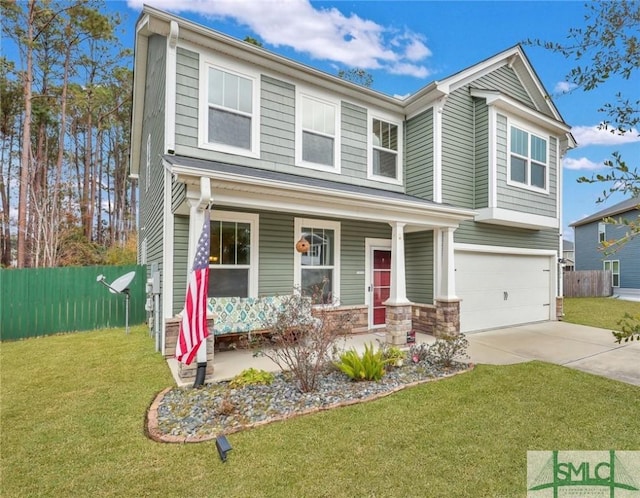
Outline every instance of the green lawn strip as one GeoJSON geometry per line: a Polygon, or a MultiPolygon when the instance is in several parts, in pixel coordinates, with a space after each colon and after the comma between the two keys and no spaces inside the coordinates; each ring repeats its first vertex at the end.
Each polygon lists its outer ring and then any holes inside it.
{"type": "Polygon", "coordinates": [[[173,382],[144,327],[138,327],[128,337],[117,329],[1,344],[1,444],[2,496],[268,496],[272,497],[331,496],[525,496],[526,450],[577,449],[637,449],[640,445],[640,432],[629,428],[629,420],[638,420],[640,390],[636,387],[561,367],[537,362],[507,366],[479,366],[471,372],[408,389],[376,401],[300,417],[228,436],[233,448],[226,465],[220,462],[213,442],[194,444],[161,444],[148,440],[142,431],[145,412],[156,393],[173,382]]]}
{"type": "Polygon", "coordinates": [[[606,298],[564,298],[564,314],[563,321],[612,330],[621,330],[617,322],[622,319],[625,313],[637,316],[640,315],[640,302],[626,301],[618,299],[606,298]]]}

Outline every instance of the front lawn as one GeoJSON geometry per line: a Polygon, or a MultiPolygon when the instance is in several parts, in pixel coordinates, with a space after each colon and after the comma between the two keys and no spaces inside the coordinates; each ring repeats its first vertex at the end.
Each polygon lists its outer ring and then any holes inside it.
{"type": "Polygon", "coordinates": [[[564,298],[564,314],[563,321],[612,330],[621,330],[617,322],[623,317],[626,312],[636,316],[640,316],[640,302],[626,301],[618,299],[606,298],[564,298]]]}
{"type": "Polygon", "coordinates": [[[172,384],[172,377],[144,327],[136,327],[126,336],[122,330],[104,330],[0,344],[1,384],[1,450],[0,463],[2,496],[170,496],[278,497],[427,496],[431,497],[524,496],[526,492],[526,451],[560,449],[637,449],[640,445],[640,432],[628,424],[639,417],[638,387],[539,362],[507,366],[478,366],[475,370],[447,379],[414,387],[376,401],[296,418],[228,436],[233,448],[227,463],[221,463],[213,442],[186,444],[159,444],[145,437],[143,422],[146,409],[158,391],[172,384]]]}

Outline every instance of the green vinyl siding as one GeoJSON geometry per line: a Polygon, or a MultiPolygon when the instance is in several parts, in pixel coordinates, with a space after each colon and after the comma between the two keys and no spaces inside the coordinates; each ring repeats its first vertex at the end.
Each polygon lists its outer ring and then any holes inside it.
{"type": "Polygon", "coordinates": [[[199,92],[198,84],[199,72],[199,56],[197,53],[178,47],[176,58],[176,135],[175,139],[176,147],[180,145],[188,147],[197,148],[198,142],[198,114],[199,92]]]}
{"type": "Polygon", "coordinates": [[[295,86],[263,75],[261,79],[261,97],[260,101],[261,111],[260,132],[261,148],[261,156],[263,160],[281,164],[293,165],[295,161],[294,151],[295,147],[295,86]]]}
{"type": "Polygon", "coordinates": [[[186,200],[186,184],[179,182],[172,178],[172,202],[171,204],[172,212],[175,212],[186,200]]]}
{"type": "Polygon", "coordinates": [[[407,121],[405,125],[405,175],[406,193],[429,200],[433,200],[433,108],[407,121]]]}
{"type": "Polygon", "coordinates": [[[185,303],[186,285],[189,268],[188,257],[189,223],[189,217],[185,216],[174,216],[173,261],[173,314],[179,313],[183,308],[185,303]]]}
{"type": "Polygon", "coordinates": [[[475,126],[474,130],[475,136],[475,198],[474,207],[475,209],[488,207],[489,177],[489,140],[488,117],[488,107],[483,99],[476,99],[474,102],[475,116],[474,114],[475,126]]]}
{"type": "Polygon", "coordinates": [[[259,288],[258,292],[260,296],[290,294],[293,290],[294,277],[293,273],[294,243],[294,216],[289,214],[266,212],[260,212],[259,221],[259,288]]]}
{"type": "Polygon", "coordinates": [[[142,138],[139,170],[140,210],[140,230],[139,243],[146,239],[146,255],[147,273],[151,275],[150,264],[157,263],[161,276],[163,271],[163,224],[165,176],[165,171],[160,156],[164,149],[165,95],[166,39],[160,36],[151,36],[149,40],[146,73],[147,71],[142,131],[142,138]],[[149,178],[147,178],[147,137],[150,137],[149,172],[149,178]]]}
{"type": "Polygon", "coordinates": [[[341,111],[341,172],[343,177],[356,178],[365,179],[367,174],[367,109],[348,103],[342,102],[341,111]]]}
{"type": "Polygon", "coordinates": [[[466,86],[453,92],[446,101],[442,118],[442,201],[459,207],[474,208],[475,181],[474,176],[474,154],[475,150],[474,137],[474,104],[466,86]]]}
{"type": "Polygon", "coordinates": [[[365,238],[391,239],[391,226],[385,223],[375,223],[350,220],[341,221],[341,232],[342,236],[341,247],[341,283],[340,302],[344,305],[360,305],[364,303],[366,258],[365,249],[365,238]]]}
{"type": "Polygon", "coordinates": [[[434,298],[433,287],[433,270],[434,266],[433,261],[433,231],[425,231],[405,234],[405,252],[406,286],[407,298],[414,303],[431,304],[434,298]]]}
{"type": "Polygon", "coordinates": [[[558,142],[556,138],[551,136],[545,136],[549,150],[548,177],[549,194],[539,193],[512,185],[507,184],[509,172],[509,155],[507,137],[509,132],[508,121],[505,116],[497,114],[497,153],[496,157],[497,165],[497,193],[498,207],[516,211],[552,217],[556,217],[557,175],[556,165],[557,161],[558,142]]]}
{"type": "Polygon", "coordinates": [[[494,71],[472,82],[471,87],[479,89],[490,90],[499,90],[505,94],[522,102],[532,108],[536,107],[530,96],[521,82],[513,68],[505,65],[494,71]]]}
{"type": "Polygon", "coordinates": [[[553,229],[547,230],[532,230],[480,223],[476,223],[472,221],[463,221],[454,233],[454,239],[455,243],[460,243],[533,249],[558,250],[558,231],[553,229]]]}

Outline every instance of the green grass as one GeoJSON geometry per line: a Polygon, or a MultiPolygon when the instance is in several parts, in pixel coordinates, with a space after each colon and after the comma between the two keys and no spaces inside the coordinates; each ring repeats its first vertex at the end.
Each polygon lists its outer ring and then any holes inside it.
{"type": "Polygon", "coordinates": [[[625,312],[635,315],[640,315],[640,302],[636,302],[607,298],[564,298],[564,314],[563,321],[579,324],[602,328],[610,330],[621,330],[617,322],[624,316],[625,312]]]}
{"type": "Polygon", "coordinates": [[[118,329],[48,337],[1,344],[1,425],[1,496],[102,496],[347,497],[360,496],[417,497],[526,496],[526,450],[576,449],[637,449],[640,445],[640,432],[628,424],[638,419],[640,388],[557,366],[536,362],[507,366],[478,366],[474,371],[406,390],[377,401],[296,418],[228,436],[233,448],[227,463],[221,464],[213,442],[194,444],[159,444],[144,435],[143,424],[146,409],[159,390],[172,384],[171,375],[144,328],[137,327],[128,336],[118,329]]]}

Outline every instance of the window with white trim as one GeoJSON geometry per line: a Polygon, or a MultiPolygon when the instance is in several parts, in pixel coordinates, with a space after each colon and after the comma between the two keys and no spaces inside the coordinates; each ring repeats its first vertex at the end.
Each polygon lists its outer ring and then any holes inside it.
{"type": "Polygon", "coordinates": [[[514,183],[523,185],[537,189],[547,190],[548,157],[548,147],[547,140],[530,132],[512,125],[510,128],[510,147],[509,180],[514,183]]]}
{"type": "Polygon", "coordinates": [[[606,225],[604,222],[600,222],[599,224],[598,222],[598,240],[601,244],[602,243],[606,241],[606,225]]]}
{"type": "Polygon", "coordinates": [[[399,180],[399,153],[400,135],[399,126],[396,124],[374,118],[372,119],[371,140],[371,176],[385,179],[386,180],[399,180]]]}
{"type": "Polygon", "coordinates": [[[338,141],[339,118],[338,103],[304,94],[299,94],[297,103],[298,113],[296,121],[298,125],[296,136],[296,156],[299,164],[314,168],[328,170],[337,170],[339,162],[338,153],[338,141]]]}
{"type": "Polygon", "coordinates": [[[303,238],[309,242],[309,250],[305,253],[296,252],[294,284],[301,291],[303,295],[311,298],[313,304],[332,304],[336,302],[340,283],[340,223],[336,222],[295,218],[296,240],[303,238]]]}
{"type": "Polygon", "coordinates": [[[244,72],[242,67],[237,71],[208,62],[202,62],[201,67],[201,87],[200,92],[201,104],[199,125],[200,146],[206,148],[228,153],[252,156],[256,157],[259,153],[258,81],[259,75],[244,72]]]}
{"type": "Polygon", "coordinates": [[[603,269],[606,271],[611,271],[612,279],[612,287],[620,287],[620,264],[619,260],[608,260],[603,262],[603,269]]]}
{"type": "Polygon", "coordinates": [[[210,252],[209,263],[210,271],[208,297],[254,297],[254,289],[257,278],[257,249],[256,244],[258,215],[239,213],[212,211],[211,216],[210,252]]]}

